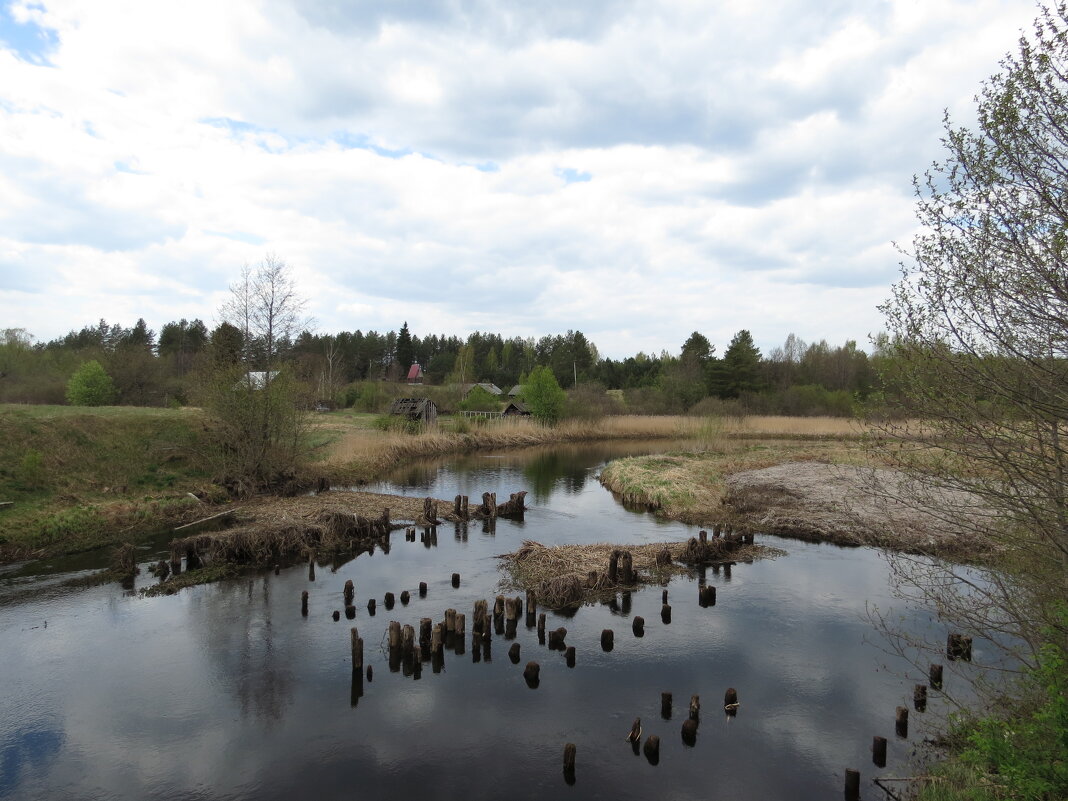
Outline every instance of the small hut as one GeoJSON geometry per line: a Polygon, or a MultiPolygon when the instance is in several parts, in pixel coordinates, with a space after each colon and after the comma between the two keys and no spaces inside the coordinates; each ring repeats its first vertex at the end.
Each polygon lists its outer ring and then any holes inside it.
{"type": "Polygon", "coordinates": [[[403,417],[408,420],[420,422],[429,425],[436,422],[438,410],[435,403],[427,398],[401,398],[393,401],[389,414],[403,417]]]}
{"type": "Polygon", "coordinates": [[[531,416],[532,413],[527,404],[517,401],[511,401],[501,414],[504,416],[531,416]]]}
{"type": "Polygon", "coordinates": [[[407,380],[408,384],[415,385],[421,385],[424,375],[423,370],[420,364],[417,362],[412,364],[408,373],[407,380]]]}

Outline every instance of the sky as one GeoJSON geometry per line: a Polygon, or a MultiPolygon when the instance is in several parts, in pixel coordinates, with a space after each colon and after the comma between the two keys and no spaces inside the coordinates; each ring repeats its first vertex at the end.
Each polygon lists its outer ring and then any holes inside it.
{"type": "Polygon", "coordinates": [[[319,332],[398,330],[405,320],[414,335],[490,332],[527,338],[579,329],[608,357],[679,350],[691,331],[700,331],[722,352],[736,331],[747,328],[765,354],[792,333],[807,341],[867,343],[884,325],[877,306],[887,298],[916,227],[912,178],[943,154],[943,113],[971,125],[976,94],[1038,13],[1032,0],[679,1],[327,0],[0,0],[0,329],[19,326],[44,341],[102,319],[127,326],[201,317],[211,328],[242,268],[272,255],[287,262],[319,332]]]}

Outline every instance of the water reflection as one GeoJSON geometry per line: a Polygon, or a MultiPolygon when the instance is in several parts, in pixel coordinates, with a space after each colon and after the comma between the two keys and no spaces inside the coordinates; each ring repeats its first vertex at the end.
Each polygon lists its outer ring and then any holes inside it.
{"type": "MultiPolygon", "coordinates": [[[[595,472],[614,449],[596,447],[462,460],[396,476],[384,489],[441,496],[526,490],[535,498],[524,524],[506,520],[440,528],[436,546],[396,531],[390,549],[335,563],[321,562],[313,582],[305,565],[159,598],[126,597],[116,586],[23,594],[12,581],[0,611],[0,676],[17,677],[0,688],[0,795],[22,799],[59,797],[256,799],[390,797],[544,799],[573,789],[584,799],[708,798],[713,763],[715,796],[742,799],[840,797],[843,768],[871,769],[871,735],[888,733],[887,773],[908,772],[908,753],[945,706],[932,689],[923,712],[913,711],[908,741],[893,738],[894,709],[913,700],[907,663],[864,643],[874,635],[864,618],[866,603],[893,604],[885,565],[874,551],[782,542],[790,556],[686,577],[587,606],[503,623],[488,640],[474,634],[473,604],[498,595],[497,556],[531,537],[544,542],[652,542],[688,538],[692,528],[625,511],[595,482],[595,472]],[[430,660],[391,654],[385,636],[391,620],[420,632],[422,620],[443,621],[449,608],[467,616],[467,635],[454,637],[430,660]],[[624,737],[637,716],[660,741],[654,757],[636,758],[624,737]],[[703,698],[700,726],[691,743],[682,738],[688,698],[703,698]],[[354,625],[363,639],[365,671],[353,672],[350,631],[354,625]],[[348,580],[354,585],[354,618],[334,620],[348,580]],[[407,592],[410,600],[372,617],[368,604],[407,592]],[[577,744],[576,771],[561,776],[561,755],[568,742],[577,744]],[[737,717],[716,709],[728,686],[738,690],[737,717]],[[549,650],[546,632],[567,628],[564,650],[549,650]],[[701,585],[717,588],[716,605],[700,604],[701,585]],[[670,624],[662,617],[665,589],[671,606],[670,624]],[[639,638],[632,625],[638,616],[646,621],[639,638]],[[308,615],[301,615],[301,595],[308,592],[308,615]],[[673,716],[665,692],[677,699],[673,716]]],[[[904,625],[920,636],[945,634],[925,613],[897,608],[904,625]]]]}

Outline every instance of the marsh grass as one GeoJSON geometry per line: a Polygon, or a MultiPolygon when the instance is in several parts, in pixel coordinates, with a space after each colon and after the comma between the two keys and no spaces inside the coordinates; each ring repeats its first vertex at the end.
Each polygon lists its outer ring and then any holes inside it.
{"type": "Polygon", "coordinates": [[[726,477],[733,473],[764,468],[792,461],[818,461],[842,464],[866,464],[868,458],[857,442],[821,438],[821,442],[804,439],[733,440],[725,438],[709,448],[692,452],[620,458],[611,462],[600,472],[599,481],[627,505],[656,511],[666,517],[694,524],[731,523],[731,512],[722,504],[726,493],[726,477]]]}

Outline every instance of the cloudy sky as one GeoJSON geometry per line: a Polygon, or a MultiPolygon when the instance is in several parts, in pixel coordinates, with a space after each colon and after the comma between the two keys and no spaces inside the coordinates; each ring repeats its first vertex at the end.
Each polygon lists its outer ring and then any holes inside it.
{"type": "Polygon", "coordinates": [[[0,328],[23,327],[44,340],[103,318],[129,326],[143,316],[154,329],[171,319],[200,317],[211,326],[240,268],[273,253],[290,264],[320,331],[397,329],[405,319],[415,334],[491,331],[528,337],[580,329],[609,357],[679,349],[690,331],[701,330],[721,351],[737,329],[748,328],[765,351],[793,332],[807,340],[861,341],[882,327],[876,305],[886,298],[900,259],[891,242],[907,243],[915,232],[911,177],[939,156],[942,113],[969,122],[973,96],[1037,13],[1032,0],[782,0],[778,2],[581,0],[447,0],[183,0],[0,0],[0,328]]]}

